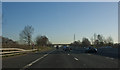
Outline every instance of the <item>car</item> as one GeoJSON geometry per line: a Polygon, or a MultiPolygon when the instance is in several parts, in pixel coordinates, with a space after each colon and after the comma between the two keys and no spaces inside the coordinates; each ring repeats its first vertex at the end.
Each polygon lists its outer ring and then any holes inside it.
{"type": "Polygon", "coordinates": [[[64,51],[68,51],[71,52],[69,51],[73,49],[67,46],[64,46],[63,49],[64,51]]]}
{"type": "Polygon", "coordinates": [[[87,49],[86,47],[85,53],[97,53],[97,48],[92,47],[88,47],[87,49]]]}

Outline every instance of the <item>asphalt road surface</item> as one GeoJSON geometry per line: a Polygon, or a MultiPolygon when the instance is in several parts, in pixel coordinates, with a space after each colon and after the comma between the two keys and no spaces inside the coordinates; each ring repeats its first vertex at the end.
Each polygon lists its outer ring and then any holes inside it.
{"type": "Polygon", "coordinates": [[[66,52],[61,49],[57,49],[59,50],[53,50],[46,52],[41,53],[41,52],[30,53],[28,54],[18,56],[10,57],[2,59],[2,67],[5,68],[19,68],[23,69],[30,68],[118,68],[118,59],[105,56],[97,55],[98,54],[82,53],[78,52],[80,51],[73,50],[70,52],[66,52]]]}

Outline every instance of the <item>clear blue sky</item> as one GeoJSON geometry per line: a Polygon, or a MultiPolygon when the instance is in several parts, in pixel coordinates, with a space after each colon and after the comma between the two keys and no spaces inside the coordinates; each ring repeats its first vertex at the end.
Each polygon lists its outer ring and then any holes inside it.
{"type": "Polygon", "coordinates": [[[34,29],[33,40],[35,40],[35,37],[39,35],[45,35],[49,38],[52,43],[69,43],[73,42],[74,33],[76,36],[76,40],[80,40],[81,41],[83,37],[86,37],[90,39],[93,35],[94,33],[99,34],[101,34],[106,37],[111,36],[116,43],[118,40],[118,3],[116,2],[75,2],[60,2],[33,2],[29,3],[25,2],[8,2],[10,3],[5,2],[2,4],[3,12],[3,26],[2,24],[3,32],[3,36],[10,38],[14,40],[19,40],[19,33],[23,30],[26,25],[32,25],[34,29]]]}

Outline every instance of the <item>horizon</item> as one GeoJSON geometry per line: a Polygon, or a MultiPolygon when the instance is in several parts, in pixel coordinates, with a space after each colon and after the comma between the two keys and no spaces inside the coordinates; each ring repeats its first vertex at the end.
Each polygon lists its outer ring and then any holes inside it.
{"type": "Polygon", "coordinates": [[[3,29],[2,35],[11,39],[15,41],[18,41],[19,39],[19,33],[23,30],[26,25],[32,25],[33,29],[34,27],[34,32],[32,40],[34,41],[36,36],[41,35],[46,35],[53,44],[72,43],[74,40],[74,33],[76,36],[76,41],[78,40],[82,41],[82,38],[85,37],[89,39],[94,35],[94,33],[98,34],[102,34],[105,38],[109,36],[111,36],[113,39],[114,43],[118,43],[118,3],[116,2],[94,2],[87,3],[83,2],[60,2],[61,3],[55,2],[48,3],[42,2],[37,2],[33,3],[25,2],[20,3],[18,2],[13,2],[7,3],[9,2],[3,2],[2,6],[3,18],[2,31],[3,29]]]}

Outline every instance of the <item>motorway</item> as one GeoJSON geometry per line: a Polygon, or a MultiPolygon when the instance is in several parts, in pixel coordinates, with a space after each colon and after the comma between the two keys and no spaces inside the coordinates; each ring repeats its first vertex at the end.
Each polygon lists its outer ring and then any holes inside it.
{"type": "Polygon", "coordinates": [[[39,52],[31,53],[23,55],[16,56],[5,58],[2,59],[2,67],[5,68],[19,68],[23,69],[30,68],[118,68],[118,60],[117,58],[105,56],[99,55],[99,53],[97,54],[84,53],[84,52],[76,50],[73,49],[71,52],[66,52],[61,49],[57,49],[59,50],[53,50],[45,52],[41,52],[43,53],[39,52]]]}

